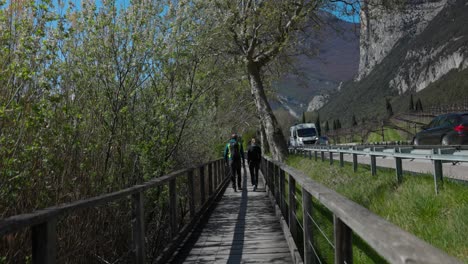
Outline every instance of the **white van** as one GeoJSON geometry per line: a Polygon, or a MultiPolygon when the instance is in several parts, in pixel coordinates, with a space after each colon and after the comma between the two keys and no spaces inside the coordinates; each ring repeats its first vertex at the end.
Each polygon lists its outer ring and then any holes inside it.
{"type": "Polygon", "coordinates": [[[314,123],[303,123],[301,124],[297,124],[291,127],[290,130],[290,136],[289,145],[292,147],[296,147],[303,146],[311,144],[315,144],[315,143],[319,138],[316,128],[314,123]]]}

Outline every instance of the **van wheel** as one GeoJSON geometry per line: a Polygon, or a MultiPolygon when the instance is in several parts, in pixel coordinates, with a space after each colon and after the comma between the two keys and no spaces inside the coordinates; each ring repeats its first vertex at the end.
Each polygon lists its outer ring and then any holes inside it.
{"type": "Polygon", "coordinates": [[[444,136],[442,139],[441,144],[442,145],[446,146],[450,145],[449,139],[448,136],[444,136]]]}

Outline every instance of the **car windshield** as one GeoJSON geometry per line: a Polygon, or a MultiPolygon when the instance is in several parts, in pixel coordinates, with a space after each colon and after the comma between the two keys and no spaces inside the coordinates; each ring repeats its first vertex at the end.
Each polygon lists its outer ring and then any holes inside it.
{"type": "Polygon", "coordinates": [[[298,136],[301,137],[311,137],[316,135],[316,130],[313,128],[306,128],[304,129],[298,129],[297,132],[298,136]]]}
{"type": "Polygon", "coordinates": [[[461,118],[461,122],[465,124],[467,124],[468,122],[468,115],[462,115],[461,118]]]}

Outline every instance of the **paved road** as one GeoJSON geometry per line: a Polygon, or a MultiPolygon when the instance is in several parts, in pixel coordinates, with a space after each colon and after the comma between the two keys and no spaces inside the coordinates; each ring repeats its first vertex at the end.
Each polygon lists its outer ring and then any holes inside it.
{"type": "Polygon", "coordinates": [[[203,228],[196,231],[192,241],[187,244],[193,244],[186,252],[182,251],[181,256],[175,263],[270,263],[292,263],[292,258],[278,219],[276,218],[273,207],[265,191],[263,180],[260,179],[259,189],[254,192],[250,184],[250,175],[247,181],[243,181],[243,191],[234,192],[229,186],[217,205],[208,221],[203,228]]]}
{"type": "MultiPolygon", "coordinates": [[[[449,178],[457,179],[459,180],[468,181],[468,163],[457,163],[455,166],[451,163],[443,163],[443,176],[449,178]]],[[[410,160],[404,159],[402,162],[403,166],[403,170],[412,172],[433,174],[434,170],[434,166],[431,161],[427,160],[410,160]]],[[[380,157],[376,157],[376,162],[378,167],[391,168],[395,168],[395,159],[388,157],[384,158],[380,157]]],[[[358,163],[362,164],[366,164],[370,165],[370,157],[366,156],[358,155],[358,163]]],[[[345,153],[344,158],[345,161],[352,162],[352,155],[346,155],[345,153]]],[[[335,160],[339,160],[339,154],[335,153],[333,156],[335,160]]],[[[326,153],[325,157],[328,158],[328,153],[326,153]]],[[[319,158],[320,160],[320,153],[319,158]]]]}

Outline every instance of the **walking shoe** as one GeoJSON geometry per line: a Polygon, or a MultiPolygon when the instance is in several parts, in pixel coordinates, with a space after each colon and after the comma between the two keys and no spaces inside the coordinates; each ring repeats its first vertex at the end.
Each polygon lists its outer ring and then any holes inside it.
{"type": "Polygon", "coordinates": [[[238,190],[242,190],[243,189],[239,186],[238,185],[238,190]]]}
{"type": "Polygon", "coordinates": [[[236,190],[236,187],[234,186],[232,187],[234,192],[238,192],[236,190]]]}

